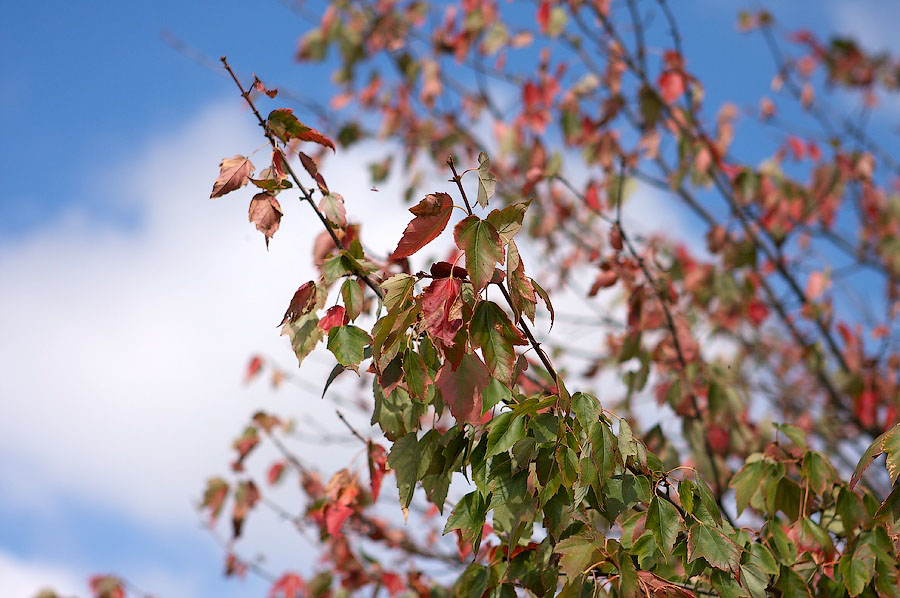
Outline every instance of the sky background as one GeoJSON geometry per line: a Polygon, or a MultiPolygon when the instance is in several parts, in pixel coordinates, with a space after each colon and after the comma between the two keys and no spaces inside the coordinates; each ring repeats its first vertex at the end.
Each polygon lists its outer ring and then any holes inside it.
{"type": "MultiPolygon", "coordinates": [[[[178,53],[160,39],[166,30],[211,58],[225,54],[245,79],[252,70],[265,80],[331,95],[326,69],[297,65],[292,57],[306,25],[278,1],[77,2],[7,3],[0,27],[0,160],[10,176],[0,195],[0,487],[0,597],[28,598],[43,584],[84,597],[88,574],[114,571],[161,598],[197,596],[264,596],[268,588],[250,576],[243,583],[221,579],[222,551],[202,528],[194,507],[206,476],[224,472],[231,457],[230,444],[254,410],[311,414],[324,427],[337,426],[331,409],[301,390],[270,391],[265,383],[240,384],[249,354],[261,352],[288,366],[295,357],[274,326],[297,285],[313,276],[308,258],[317,229],[302,205],[282,203],[287,214],[269,252],[247,219],[245,198],[207,199],[221,157],[252,151],[260,145],[259,132],[228,81],[178,53]]],[[[759,96],[768,89],[773,67],[759,37],[736,34],[737,3],[695,0],[676,3],[690,68],[705,83],[710,104],[759,96]]],[[[325,178],[338,182],[354,218],[367,224],[367,244],[388,250],[408,222],[394,181],[372,193],[364,164],[384,149],[364,144],[329,161],[325,178]]],[[[868,48],[898,50],[895,33],[900,13],[896,2],[809,2],[773,3],[776,18],[788,27],[855,34],[868,48]]],[[[284,559],[267,565],[309,571],[315,565],[309,545],[260,511],[248,527],[247,554],[262,546],[275,546],[284,559]]],[[[634,207],[656,223],[691,239],[691,226],[649,196],[634,207]]],[[[296,442],[296,450],[332,469],[342,466],[353,449],[323,452],[315,442],[296,442]]],[[[304,365],[303,376],[318,384],[332,362],[323,354],[304,365]]],[[[894,127],[897,123],[875,122],[874,127],[894,127]]]]}

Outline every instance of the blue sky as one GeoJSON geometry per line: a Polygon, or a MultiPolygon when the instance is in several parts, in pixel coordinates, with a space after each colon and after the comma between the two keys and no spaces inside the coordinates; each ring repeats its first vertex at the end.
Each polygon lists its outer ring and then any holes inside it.
{"type": "MultiPolygon", "coordinates": [[[[230,457],[228,446],[249,414],[262,405],[275,410],[308,409],[328,425],[334,420],[309,398],[239,385],[247,354],[260,349],[288,364],[292,358],[270,322],[308,271],[295,257],[308,255],[311,234],[298,209],[289,212],[270,253],[247,223],[243,201],[206,200],[220,157],[254,150],[260,142],[229,81],[195,64],[160,41],[165,29],[213,59],[225,53],[239,72],[330,96],[326,69],[297,66],[292,56],[305,25],[277,0],[253,2],[8,2],[0,28],[0,156],[12,182],[0,195],[0,354],[7,369],[0,380],[0,576],[0,596],[28,595],[27,585],[44,578],[85,595],[84,578],[94,571],[116,571],[163,598],[200,595],[262,596],[266,589],[259,581],[225,582],[220,577],[222,552],[199,527],[192,508],[205,476],[224,469],[230,457]]],[[[709,104],[765,94],[773,69],[759,37],[735,34],[736,3],[696,0],[677,3],[691,68],[707,85],[709,104]]],[[[801,24],[816,31],[851,30],[877,48],[891,43],[900,12],[891,2],[809,2],[773,3],[776,16],[792,28],[801,24]]],[[[383,242],[388,247],[406,222],[389,184],[373,196],[364,177],[343,177],[350,212],[383,220],[383,242]]],[[[272,564],[312,568],[309,548],[262,515],[257,537],[248,539],[248,550],[273,543],[294,559],[272,564]]],[[[329,164],[332,171],[354,172],[377,150],[363,147],[329,164]]],[[[311,380],[328,366],[324,358],[312,367],[311,380]]],[[[754,131],[761,147],[767,134],[754,131]]]]}

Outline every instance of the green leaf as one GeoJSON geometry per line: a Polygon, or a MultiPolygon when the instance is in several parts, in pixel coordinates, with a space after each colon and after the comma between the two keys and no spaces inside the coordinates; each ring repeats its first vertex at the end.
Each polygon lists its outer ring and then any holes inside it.
{"type": "Polygon", "coordinates": [[[496,209],[488,214],[487,219],[495,228],[504,241],[510,241],[521,229],[525,214],[532,200],[527,201],[511,204],[501,209],[496,209]]]}
{"type": "Polygon", "coordinates": [[[602,411],[601,406],[596,397],[587,393],[577,392],[572,397],[572,408],[575,414],[576,418],[585,430],[589,430],[594,423],[599,421],[602,411]]]}
{"type": "Polygon", "coordinates": [[[474,348],[481,348],[486,364],[493,375],[506,384],[511,384],[512,380],[516,356],[513,346],[527,344],[526,340],[501,308],[496,304],[490,301],[480,301],[476,307],[469,326],[470,340],[474,348]]]}
{"type": "Polygon", "coordinates": [[[866,451],[861,458],[850,481],[850,488],[852,489],[873,460],[883,453],[887,453],[887,459],[886,464],[892,484],[900,474],[900,424],[896,424],[895,426],[875,439],[875,440],[866,451]]]}
{"type": "Polygon", "coordinates": [[[875,556],[870,546],[866,543],[860,543],[852,554],[846,554],[840,559],[838,568],[843,580],[844,586],[852,597],[860,595],[872,579],[875,567],[875,556]]]}
{"type": "Polygon", "coordinates": [[[548,293],[533,278],[529,278],[534,290],[544,303],[550,315],[551,319],[550,329],[552,329],[555,319],[555,313],[548,293]]]}
{"type": "Polygon", "coordinates": [[[806,582],[797,572],[790,568],[783,566],[779,575],[777,585],[778,589],[780,589],[782,598],[812,598],[810,587],[806,582]]]}
{"type": "Polygon", "coordinates": [[[508,244],[507,259],[507,282],[510,294],[512,306],[517,322],[524,314],[534,323],[537,300],[534,288],[530,280],[526,277],[523,263],[517,247],[514,241],[510,240],[508,244]]]}
{"type": "Polygon", "coordinates": [[[318,326],[319,319],[314,311],[304,314],[292,322],[286,322],[282,328],[281,336],[289,336],[291,344],[300,365],[305,358],[316,346],[323,336],[323,332],[318,326]]]}
{"type": "Polygon", "coordinates": [[[615,437],[607,424],[602,421],[596,421],[590,425],[589,431],[589,435],[591,446],[591,457],[596,467],[598,475],[598,483],[602,485],[614,472],[617,462],[615,443],[615,437]]]}
{"type": "Polygon", "coordinates": [[[443,531],[443,535],[457,529],[461,531],[465,540],[473,545],[473,549],[477,552],[480,543],[487,510],[487,506],[480,492],[476,490],[464,496],[457,502],[449,516],[443,531]]]}
{"type": "Polygon", "coordinates": [[[392,311],[399,306],[404,307],[412,298],[414,290],[415,279],[412,275],[400,273],[392,276],[380,284],[384,292],[383,304],[388,311],[392,311]]]}
{"type": "Polygon", "coordinates": [[[487,386],[482,393],[482,415],[501,402],[507,403],[512,400],[512,395],[510,389],[496,378],[491,378],[487,386]]]}
{"type": "Polygon", "coordinates": [[[350,321],[355,320],[360,315],[363,306],[364,296],[362,288],[357,280],[347,279],[343,284],[341,288],[341,295],[343,300],[347,315],[350,321]]]}
{"type": "Polygon", "coordinates": [[[830,464],[821,453],[814,451],[807,451],[802,462],[802,470],[804,475],[808,481],[810,487],[817,494],[823,494],[828,484],[837,477],[836,473],[830,464]]]}
{"type": "Polygon", "coordinates": [[[483,208],[487,207],[489,199],[495,194],[497,180],[494,175],[490,173],[491,163],[490,159],[485,152],[480,152],[479,157],[478,177],[479,181],[477,195],[477,201],[483,208]]]}
{"type": "Polygon", "coordinates": [[[688,529],[688,562],[692,562],[701,557],[705,559],[710,565],[721,570],[737,572],[740,565],[740,548],[724,532],[717,528],[703,523],[698,523],[688,529]]]}
{"type": "Polygon", "coordinates": [[[513,412],[504,412],[491,420],[489,426],[486,457],[490,457],[497,454],[508,451],[515,443],[525,435],[525,417],[514,417],[513,412]]]}
{"type": "Polygon", "coordinates": [[[466,268],[475,291],[479,292],[492,280],[495,265],[504,261],[503,245],[495,227],[490,223],[475,216],[468,216],[457,224],[454,229],[454,237],[457,245],[465,254],[466,268]]]}
{"type": "Polygon", "coordinates": [[[586,532],[586,533],[570,537],[560,541],[555,545],[554,552],[560,555],[560,570],[570,578],[575,578],[579,576],[590,566],[601,560],[600,550],[603,545],[602,537],[594,532],[586,532]]]}
{"type": "Polygon", "coordinates": [[[334,355],[338,362],[342,365],[355,368],[363,359],[365,346],[373,341],[364,330],[352,325],[336,326],[329,330],[327,347],[334,355]]]}
{"type": "Polygon", "coordinates": [[[417,472],[420,458],[418,442],[416,432],[412,431],[401,437],[394,442],[388,457],[388,465],[395,471],[401,506],[407,509],[411,502],[415,489],[416,482],[418,481],[417,472]]]}
{"type": "Polygon", "coordinates": [[[766,470],[766,462],[761,460],[749,461],[744,464],[731,480],[730,484],[735,490],[735,495],[737,515],[741,514],[745,508],[749,505],[750,501],[759,488],[766,470]]]}
{"type": "Polygon", "coordinates": [[[293,139],[312,142],[328,147],[335,151],[335,147],[332,141],[327,137],[314,129],[305,125],[298,120],[291,109],[281,108],[272,111],[269,115],[267,121],[266,129],[283,142],[286,143],[293,139]]]}
{"type": "Polygon", "coordinates": [[[669,501],[661,499],[655,495],[647,509],[646,528],[650,530],[664,554],[671,553],[678,534],[683,528],[683,523],[680,515],[677,510],[669,501]]]}

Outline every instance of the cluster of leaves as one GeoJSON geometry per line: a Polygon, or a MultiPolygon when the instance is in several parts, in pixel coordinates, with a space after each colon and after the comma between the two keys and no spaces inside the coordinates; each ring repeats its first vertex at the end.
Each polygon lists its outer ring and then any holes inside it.
{"type": "MultiPolygon", "coordinates": [[[[840,38],[823,43],[807,32],[789,33],[786,51],[769,12],[741,13],[738,25],[765,37],[777,66],[772,93],[752,109],[704,105],[704,85],[691,73],[674,13],[666,1],[536,1],[533,19],[523,19],[521,4],[332,1],[321,15],[296,9],[313,26],[300,42],[298,60],[340,62],[334,78],[343,90],[318,111],[337,143],[280,107],[262,119],[252,98],[275,97],[257,80],[244,94],[272,144],[272,164],[257,174],[246,156],[224,160],[211,196],[219,197],[251,183],[258,188],[248,214],[269,244],[283,217],[279,193],[299,193],[324,227],[312,251],[320,276],[299,286],[280,324],[300,363],[322,343],[337,362],[324,388],[349,369],[371,383],[371,421],[384,436],[376,442],[364,438],[369,485],[360,482],[360,472],[339,471],[326,483],[281,443],[291,426],[273,415],[258,414],[235,444],[237,481],[210,479],[202,504],[214,521],[231,498],[232,526],[226,573],[254,572],[270,580],[274,597],[335,596],[363,590],[425,596],[603,595],[687,598],[701,594],[756,598],[767,596],[897,596],[900,543],[900,362],[895,321],[900,304],[900,163],[863,128],[829,105],[824,91],[836,84],[859,92],[866,110],[874,110],[877,91],[897,86],[897,62],[840,38]],[[252,509],[271,506],[244,468],[246,457],[266,440],[283,453],[265,474],[270,485],[296,473],[307,509],[284,518],[318,529],[327,565],[317,576],[272,575],[233,548],[252,509]],[[392,254],[380,260],[363,250],[360,226],[349,220],[343,198],[330,189],[318,165],[325,155],[367,136],[396,139],[402,152],[369,165],[374,184],[400,169],[412,218],[392,254]],[[622,224],[623,204],[637,184],[664,192],[705,226],[706,252],[635,233],[622,224]],[[607,341],[578,356],[572,338],[538,340],[532,327],[572,318],[555,313],[549,296],[560,289],[575,289],[590,306],[571,325],[605,325],[607,341]],[[372,515],[385,474],[395,475],[400,512],[415,517],[417,500],[431,503],[424,519],[443,515],[442,532],[456,536],[458,556],[443,552],[438,541],[372,515]],[[770,130],[777,141],[764,161],[746,159],[737,131],[747,123],[770,130]],[[472,167],[460,174],[450,158],[454,194],[421,187],[434,167],[446,173],[448,154],[472,167]],[[421,250],[451,228],[455,247],[447,260],[421,264],[421,250]],[[642,397],[653,399],[680,428],[640,425],[642,397]],[[362,549],[365,542],[408,557],[391,568],[362,549]],[[546,275],[527,275],[520,248],[528,245],[546,275]],[[450,581],[425,573],[435,561],[459,573],[450,581]],[[872,445],[859,462],[848,454],[848,439],[872,445]],[[792,424],[772,426],[759,416],[761,406],[792,424]],[[862,475],[883,454],[887,472],[862,475]],[[727,358],[708,350],[709,339],[725,343],[727,358]],[[615,310],[600,301],[614,294],[625,309],[615,310]],[[466,195],[464,180],[478,185],[473,204],[466,195]],[[873,291],[854,296],[855,283],[873,291]]],[[[265,364],[256,358],[247,373],[253,378],[265,364]]],[[[274,367],[273,383],[287,375],[274,367]]]]}

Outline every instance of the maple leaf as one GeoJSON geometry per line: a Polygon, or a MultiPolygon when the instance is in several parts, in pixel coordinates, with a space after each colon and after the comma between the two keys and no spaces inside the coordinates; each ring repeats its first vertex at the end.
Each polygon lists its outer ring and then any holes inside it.
{"type": "Polygon", "coordinates": [[[242,187],[249,182],[251,173],[256,169],[247,157],[237,155],[232,158],[223,159],[220,164],[220,173],[214,184],[210,198],[217,198],[242,187]]]}
{"type": "Polygon", "coordinates": [[[487,364],[493,375],[506,384],[511,383],[516,355],[512,346],[528,344],[526,340],[501,308],[491,301],[481,301],[475,309],[469,328],[471,341],[473,348],[480,348],[487,364]]]}
{"type": "Polygon", "coordinates": [[[468,216],[457,224],[454,229],[454,237],[457,245],[465,254],[466,269],[476,292],[480,291],[489,283],[493,276],[495,264],[504,262],[503,244],[499,235],[493,224],[476,216],[468,216]]]}
{"type": "Polygon", "coordinates": [[[318,290],[315,282],[310,281],[300,286],[293,296],[283,318],[279,326],[289,323],[295,322],[300,317],[308,313],[315,307],[318,290]]]}
{"type": "Polygon", "coordinates": [[[445,404],[449,407],[451,413],[456,420],[461,423],[476,423],[481,420],[482,412],[482,391],[488,386],[490,379],[489,372],[479,357],[471,353],[466,353],[462,358],[458,367],[454,368],[449,359],[445,362],[438,373],[435,383],[445,404]]]}
{"type": "Polygon", "coordinates": [[[403,590],[405,586],[401,578],[398,574],[390,572],[384,572],[381,577],[381,581],[392,597],[403,590]]]}
{"type": "Polygon", "coordinates": [[[267,480],[270,485],[273,485],[279,482],[282,476],[285,469],[285,463],[282,461],[277,461],[270,467],[267,473],[267,480]]]}
{"type": "Polygon", "coordinates": [[[456,334],[463,324],[461,314],[461,310],[458,301],[460,294],[462,283],[459,278],[449,277],[433,280],[420,297],[422,311],[426,330],[432,338],[448,346],[452,344],[456,334]]]}
{"type": "Polygon", "coordinates": [[[326,527],[328,534],[338,538],[342,536],[341,528],[346,520],[353,512],[353,508],[340,502],[338,503],[326,505],[324,509],[324,516],[326,527]]]}
{"type": "Polygon", "coordinates": [[[94,598],[125,598],[125,589],[121,580],[115,576],[109,575],[95,575],[90,578],[89,585],[94,598]]]}
{"type": "Polygon", "coordinates": [[[244,380],[245,384],[249,383],[260,371],[262,367],[263,363],[262,358],[258,355],[254,355],[248,364],[244,380]]]}
{"type": "Polygon", "coordinates": [[[537,300],[534,288],[525,274],[523,262],[514,241],[510,240],[508,245],[507,268],[507,278],[512,306],[517,322],[524,315],[534,322],[537,300]]]}
{"type": "Polygon", "coordinates": [[[309,156],[303,152],[298,152],[298,156],[305,169],[316,182],[319,188],[324,194],[328,194],[329,190],[325,181],[321,174],[318,171],[317,163],[309,156]]]}
{"type": "Polygon", "coordinates": [[[387,455],[385,449],[379,445],[369,441],[367,446],[368,462],[372,495],[372,502],[376,502],[380,492],[381,484],[387,468],[387,455]]]}
{"type": "Polygon", "coordinates": [[[266,245],[268,247],[269,241],[279,228],[281,219],[283,214],[280,205],[275,196],[266,192],[255,195],[252,199],[249,206],[249,221],[255,224],[257,230],[264,234],[266,245]]]}
{"type": "Polygon", "coordinates": [[[415,217],[407,226],[396,248],[391,256],[391,260],[398,260],[412,255],[434,239],[445,229],[452,213],[453,205],[452,197],[445,193],[435,193],[428,195],[409,210],[415,217]]]}
{"type": "Polygon", "coordinates": [[[495,193],[497,181],[496,177],[490,173],[491,163],[489,156],[484,152],[480,152],[479,157],[478,177],[479,181],[477,195],[477,203],[483,207],[487,207],[489,200],[495,193]]]}
{"type": "Polygon", "coordinates": [[[274,135],[286,143],[294,139],[301,141],[313,142],[324,146],[336,151],[334,143],[327,137],[318,131],[301,123],[296,117],[291,109],[281,108],[272,111],[269,115],[267,121],[267,129],[274,135]]]}
{"type": "Polygon", "coordinates": [[[349,320],[347,316],[345,308],[342,306],[337,305],[328,309],[324,316],[319,320],[318,325],[319,329],[326,333],[332,328],[336,326],[342,326],[348,323],[349,320]]]}
{"type": "Polygon", "coordinates": [[[662,97],[667,104],[672,104],[684,93],[685,89],[684,77],[680,72],[672,70],[665,70],[659,77],[657,83],[662,97]]]}
{"type": "Polygon", "coordinates": [[[245,481],[240,483],[234,495],[234,504],[232,517],[233,533],[233,538],[238,538],[241,534],[243,525],[249,510],[253,508],[260,499],[260,494],[255,484],[251,481],[245,481]]]}
{"type": "Polygon", "coordinates": [[[327,193],[322,198],[319,204],[319,209],[331,224],[341,229],[346,228],[347,224],[346,211],[342,195],[327,193]]]}
{"type": "Polygon", "coordinates": [[[208,480],[206,488],[200,508],[208,508],[210,512],[210,524],[214,523],[220,514],[229,490],[229,485],[222,477],[215,477],[208,480]]]}
{"type": "Polygon", "coordinates": [[[273,584],[269,593],[269,598],[301,598],[305,593],[306,589],[306,585],[302,577],[294,573],[286,573],[273,584]]]}

